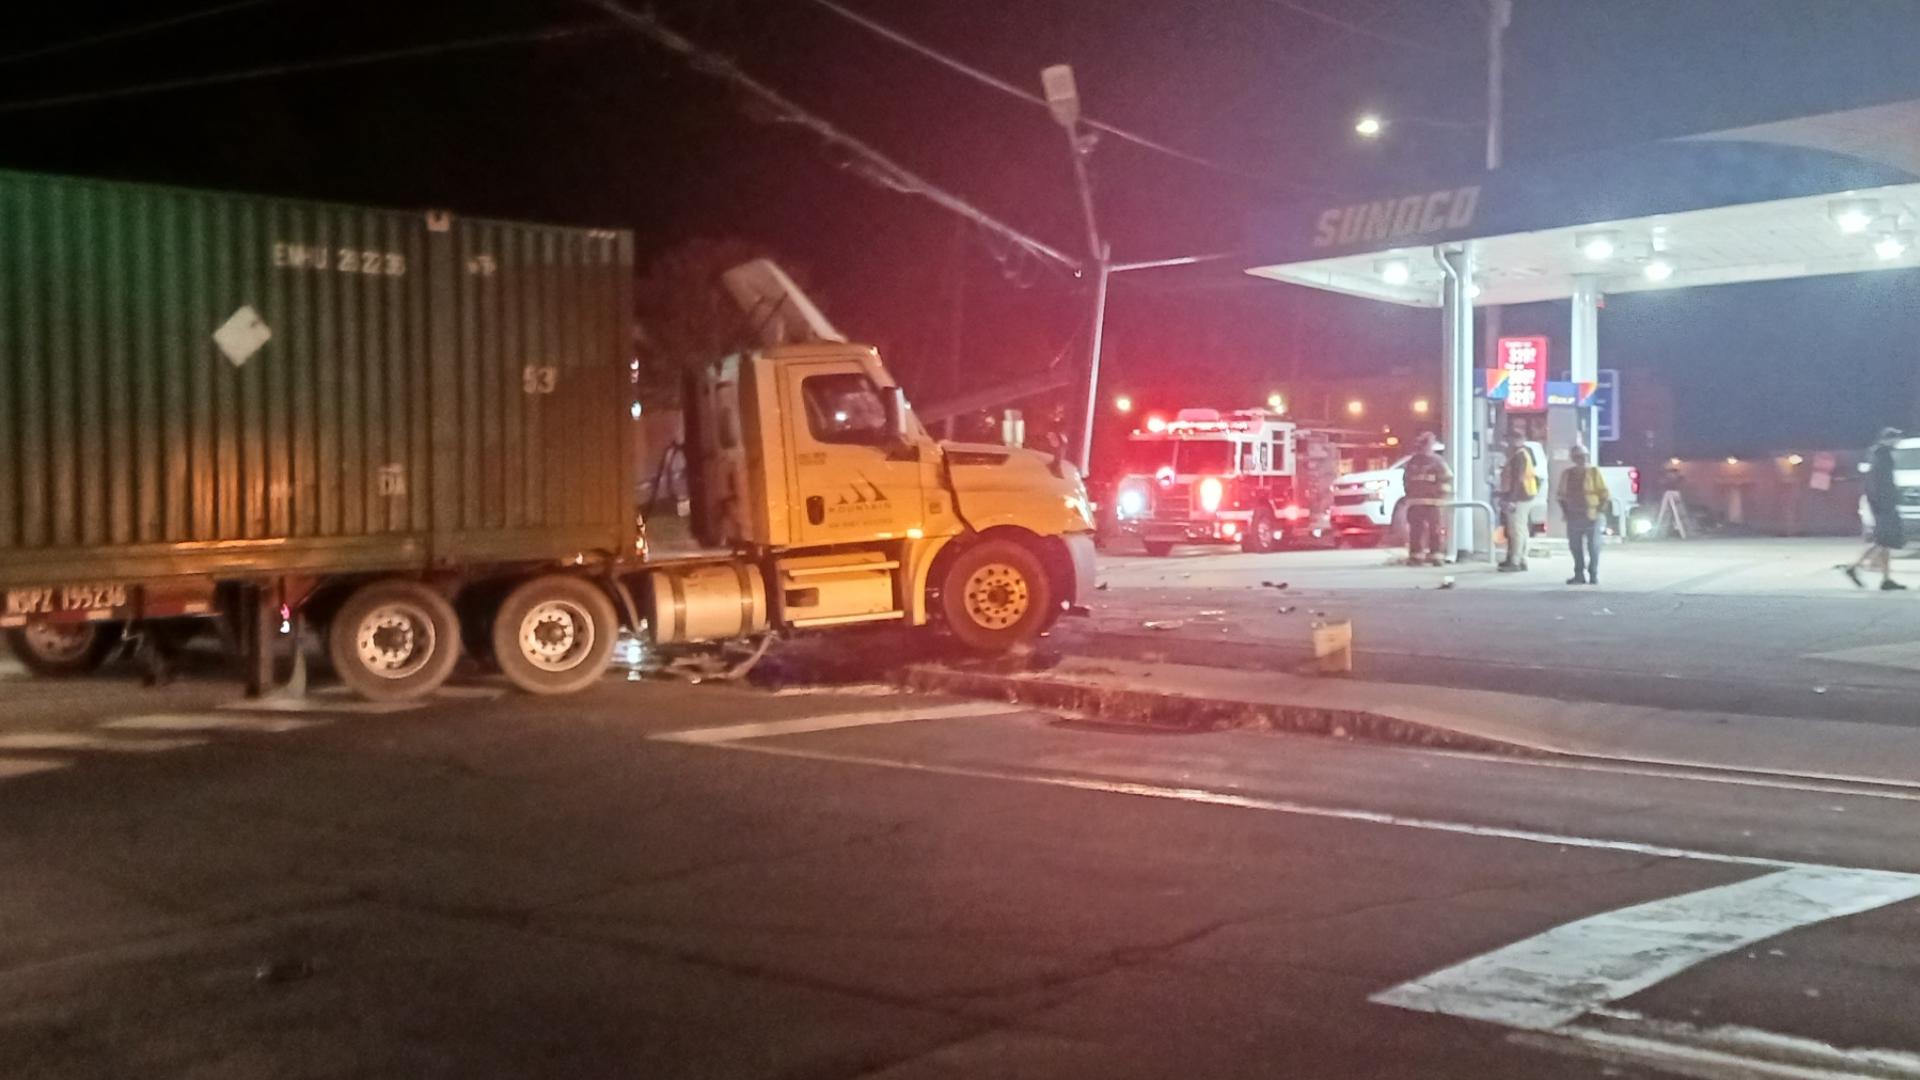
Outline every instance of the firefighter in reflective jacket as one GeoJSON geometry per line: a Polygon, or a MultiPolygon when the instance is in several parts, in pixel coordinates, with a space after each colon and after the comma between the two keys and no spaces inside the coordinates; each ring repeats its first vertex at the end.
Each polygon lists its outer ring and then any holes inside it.
{"type": "Polygon", "coordinates": [[[1419,435],[1414,452],[1404,464],[1404,489],[1408,505],[1407,520],[1409,531],[1408,565],[1443,565],[1441,531],[1441,507],[1435,503],[1452,499],[1453,472],[1436,452],[1437,440],[1432,432],[1419,435]]]}

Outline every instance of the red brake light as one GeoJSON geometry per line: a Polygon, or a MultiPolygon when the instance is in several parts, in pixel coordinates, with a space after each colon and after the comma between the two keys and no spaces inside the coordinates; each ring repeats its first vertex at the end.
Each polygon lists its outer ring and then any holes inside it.
{"type": "Polygon", "coordinates": [[[1640,493],[1641,489],[1641,481],[1640,470],[1634,468],[1629,470],[1629,476],[1631,492],[1636,495],[1640,493]]]}

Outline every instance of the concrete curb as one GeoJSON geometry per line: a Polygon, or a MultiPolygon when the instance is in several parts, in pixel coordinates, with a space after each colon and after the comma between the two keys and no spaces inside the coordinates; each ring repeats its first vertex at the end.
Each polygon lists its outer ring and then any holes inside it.
{"type": "Polygon", "coordinates": [[[913,690],[1031,705],[1078,714],[1104,722],[1165,731],[1262,730],[1492,754],[1558,757],[1550,751],[1365,710],[1286,702],[1259,702],[1098,685],[1035,674],[1013,674],[960,670],[917,664],[906,671],[902,682],[913,690]]]}

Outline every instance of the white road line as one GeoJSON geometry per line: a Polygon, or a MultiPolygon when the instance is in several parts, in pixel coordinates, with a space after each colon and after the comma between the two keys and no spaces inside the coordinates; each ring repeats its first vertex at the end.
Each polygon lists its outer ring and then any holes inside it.
{"type": "Polygon", "coordinates": [[[1851,648],[1825,652],[1806,654],[1803,659],[1835,661],[1870,666],[1909,670],[1920,670],[1920,642],[1903,642],[1851,648]]]}
{"type": "Polygon", "coordinates": [[[1864,1077],[1912,1079],[1920,1076],[1920,1054],[1885,1049],[1841,1047],[1801,1037],[1784,1035],[1739,1025],[1702,1026],[1643,1017],[1633,1013],[1603,1010],[1594,1021],[1572,1024],[1549,1035],[1511,1035],[1515,1043],[1584,1054],[1608,1060],[1653,1066],[1690,1076],[1744,1080],[1755,1076],[1786,1080],[1859,1080],[1864,1077]]]}
{"type": "Polygon", "coordinates": [[[914,721],[1016,714],[1030,710],[1012,704],[989,702],[962,702],[962,703],[861,711],[785,720],[690,729],[653,735],[651,739],[703,745],[721,745],[745,740],[914,721]]]}
{"type": "MultiPolygon", "coordinates": [[[[1183,788],[1062,774],[1032,773],[987,767],[955,766],[734,741],[709,741],[704,744],[719,748],[811,760],[960,777],[1053,786],[1088,792],[1170,800],[1482,837],[1639,855],[1778,869],[1819,865],[1783,859],[1713,852],[1646,843],[1580,837],[1518,829],[1408,817],[1383,812],[1324,806],[1195,788],[1183,788]]],[[[680,733],[654,737],[672,739],[680,733]]]]}
{"type": "Polygon", "coordinates": [[[24,758],[0,758],[0,780],[10,779],[65,768],[75,764],[69,759],[24,758]]]}
{"type": "Polygon", "coordinates": [[[21,732],[0,735],[0,751],[68,750],[125,753],[153,753],[204,745],[207,740],[195,738],[117,738],[79,732],[21,732]]]}
{"type": "Polygon", "coordinates": [[[265,733],[283,733],[321,725],[327,721],[268,716],[247,716],[235,714],[155,714],[122,718],[98,725],[103,729],[116,730],[160,731],[241,731],[265,733]]]}
{"type": "Polygon", "coordinates": [[[331,688],[299,695],[271,695],[261,698],[237,700],[218,705],[219,709],[251,712],[314,713],[349,715],[385,715],[418,710],[439,703],[494,700],[506,696],[504,688],[489,686],[443,686],[424,698],[404,701],[366,701],[341,688],[331,688]]]}
{"type": "Polygon", "coordinates": [[[1800,927],[1850,915],[1920,896],[1920,874],[1801,866],[1726,885],[1641,904],[1578,920],[1374,995],[1373,1003],[1479,1020],[1525,1030],[1548,1030],[1560,1027],[1602,1006],[1625,998],[1713,958],[1800,927]]]}
{"type": "Polygon", "coordinates": [[[1827,774],[1804,774],[1781,771],[1720,770],[1696,763],[1664,762],[1650,759],[1618,758],[1558,759],[1501,755],[1423,747],[1405,748],[1406,752],[1468,760],[1488,765],[1582,771],[1683,781],[1887,800],[1920,802],[1920,781],[1827,774]]]}

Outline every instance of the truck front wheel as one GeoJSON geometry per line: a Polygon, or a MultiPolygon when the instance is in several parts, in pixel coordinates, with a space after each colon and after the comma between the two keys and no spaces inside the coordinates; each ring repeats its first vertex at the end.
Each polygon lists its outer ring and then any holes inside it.
{"type": "Polygon", "coordinates": [[[12,652],[29,671],[39,676],[61,678],[90,674],[101,666],[121,637],[120,626],[110,623],[74,623],[70,624],[35,624],[7,631],[8,644],[12,652]]]}
{"type": "Polygon", "coordinates": [[[394,579],[373,582],[359,587],[334,615],[329,630],[329,655],[337,673],[350,690],[372,701],[398,701],[422,697],[442,685],[452,673],[460,653],[460,624],[452,606],[442,594],[419,582],[394,579]]]}
{"type": "Polygon", "coordinates": [[[1048,625],[1054,600],[1052,587],[1040,559],[1026,547],[1008,540],[990,538],[960,553],[950,564],[942,582],[941,607],[947,627],[961,646],[981,654],[1002,654],[1036,639],[1048,625]]]}
{"type": "Polygon", "coordinates": [[[570,575],[552,575],[525,582],[508,595],[495,616],[492,637],[494,657],[502,673],[518,688],[529,693],[545,695],[567,694],[584,689],[604,675],[619,632],[618,616],[609,598],[591,583],[570,575]]]}

